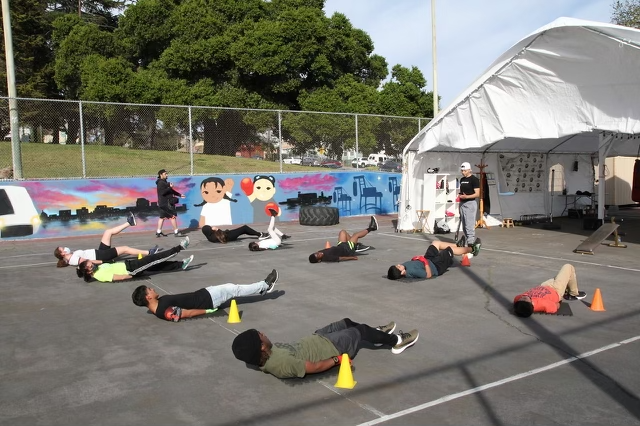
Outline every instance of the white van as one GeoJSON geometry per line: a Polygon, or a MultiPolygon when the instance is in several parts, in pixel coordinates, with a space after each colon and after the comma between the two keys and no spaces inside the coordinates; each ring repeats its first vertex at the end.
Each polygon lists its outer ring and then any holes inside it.
{"type": "Polygon", "coordinates": [[[378,166],[378,165],[383,163],[388,160],[389,157],[386,154],[382,153],[377,153],[375,154],[370,154],[368,158],[367,157],[366,165],[371,166],[378,166]]]}
{"type": "Polygon", "coordinates": [[[26,188],[17,186],[0,186],[0,238],[20,237],[35,234],[39,229],[41,222],[40,217],[26,188]]]}

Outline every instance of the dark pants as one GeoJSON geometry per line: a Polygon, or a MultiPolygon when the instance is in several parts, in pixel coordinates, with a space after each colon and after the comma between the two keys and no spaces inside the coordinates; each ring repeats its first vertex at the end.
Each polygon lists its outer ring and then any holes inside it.
{"type": "MultiPolygon", "coordinates": [[[[244,225],[238,228],[229,230],[223,230],[227,241],[233,241],[237,240],[239,236],[246,235],[256,236],[260,237],[261,233],[257,231],[246,225],[244,225]]],[[[211,242],[219,242],[219,240],[217,239],[211,226],[207,225],[202,227],[202,231],[206,238],[211,242]]]]}
{"type": "Polygon", "coordinates": [[[138,259],[129,259],[125,260],[126,270],[132,275],[136,275],[146,270],[153,271],[170,271],[179,269],[183,266],[181,261],[168,261],[168,259],[174,257],[183,249],[180,245],[167,250],[163,251],[138,259]]]}
{"type": "Polygon", "coordinates": [[[388,334],[367,325],[354,322],[347,317],[315,331],[314,334],[320,335],[332,342],[340,354],[347,353],[351,359],[356,356],[360,341],[365,341],[374,344],[382,344],[392,346],[397,345],[397,336],[394,334],[388,334]]]}

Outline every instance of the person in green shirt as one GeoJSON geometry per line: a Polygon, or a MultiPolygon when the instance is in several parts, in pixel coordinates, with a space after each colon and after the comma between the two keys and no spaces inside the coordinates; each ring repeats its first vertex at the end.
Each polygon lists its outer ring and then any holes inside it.
{"type": "Polygon", "coordinates": [[[303,338],[294,344],[284,343],[272,343],[267,336],[255,329],[250,329],[236,336],[232,345],[232,351],[237,359],[251,365],[257,366],[264,372],[279,378],[302,378],[307,374],[320,373],[339,365],[342,361],[342,355],[347,353],[350,359],[354,358],[362,341],[368,342],[377,346],[385,345],[390,346],[393,354],[399,354],[417,342],[419,335],[418,330],[413,330],[408,333],[393,334],[396,327],[396,322],[374,328],[365,324],[358,324],[347,317],[315,331],[313,335],[303,338]]]}
{"type": "Polygon", "coordinates": [[[142,273],[147,270],[161,272],[171,271],[181,269],[186,270],[189,265],[193,260],[194,256],[192,255],[182,261],[168,261],[175,256],[182,250],[187,248],[189,244],[189,238],[187,237],[181,241],[179,245],[168,250],[159,252],[139,259],[127,259],[122,262],[95,264],[90,261],[86,260],[78,266],[78,275],[82,276],[87,283],[94,279],[101,282],[110,282],[130,279],[142,273]]]}

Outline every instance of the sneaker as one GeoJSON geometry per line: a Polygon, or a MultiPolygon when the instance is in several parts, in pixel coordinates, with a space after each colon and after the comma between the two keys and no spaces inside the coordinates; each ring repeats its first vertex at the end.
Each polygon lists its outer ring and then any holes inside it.
{"type": "Polygon", "coordinates": [[[224,244],[227,242],[226,235],[223,230],[217,229],[219,230],[214,231],[214,235],[218,240],[219,242],[224,244]]]}
{"type": "Polygon", "coordinates": [[[156,237],[165,237],[168,235],[161,232],[156,232],[156,237]]]}
{"type": "Polygon", "coordinates": [[[274,268],[269,275],[264,280],[268,287],[265,293],[270,293],[275,289],[275,285],[279,279],[279,275],[278,273],[274,268]]]}
{"type": "Polygon", "coordinates": [[[419,335],[419,331],[415,329],[407,333],[401,331],[398,333],[399,343],[393,346],[391,350],[393,354],[399,354],[403,352],[407,348],[413,345],[417,342],[419,335]]]}
{"type": "Polygon", "coordinates": [[[270,209],[272,208],[268,209],[269,212],[271,216],[275,216],[274,217],[278,215],[278,212],[274,209],[270,209]]]}
{"type": "Polygon", "coordinates": [[[183,237],[186,235],[180,232],[174,232],[174,236],[177,237],[183,237]]]}
{"type": "Polygon", "coordinates": [[[261,232],[259,237],[257,238],[260,240],[265,240],[271,237],[270,236],[268,233],[261,232]]]}
{"type": "Polygon", "coordinates": [[[291,236],[286,234],[284,234],[281,236],[281,240],[286,240],[291,238],[291,236]]]}
{"type": "Polygon", "coordinates": [[[183,249],[187,249],[190,243],[189,237],[188,236],[181,240],[180,245],[183,249]]]}
{"type": "Polygon", "coordinates": [[[129,217],[128,215],[127,222],[128,222],[130,226],[136,226],[136,219],[133,213],[134,212],[129,212],[129,217]]]}
{"type": "Polygon", "coordinates": [[[372,247],[363,244],[361,243],[356,243],[356,245],[354,251],[358,253],[360,253],[368,250],[372,247]]]}
{"type": "Polygon", "coordinates": [[[162,250],[163,249],[158,247],[160,246],[156,245],[153,248],[149,249],[149,255],[152,255],[162,250]]]}
{"type": "Polygon", "coordinates": [[[577,296],[569,295],[571,294],[567,293],[564,295],[564,299],[570,301],[575,300],[579,300],[584,299],[587,295],[587,293],[583,291],[579,291],[577,296]]]}
{"type": "Polygon", "coordinates": [[[370,232],[379,230],[378,229],[378,224],[377,219],[373,216],[371,216],[370,225],[369,223],[368,231],[370,232]]]}
{"type": "MultiPolygon", "coordinates": [[[[376,330],[381,331],[388,334],[392,334],[396,327],[396,323],[393,321],[389,323],[389,324],[381,326],[376,327],[376,330]]],[[[378,347],[383,345],[382,344],[382,343],[377,343],[373,345],[378,347]]]]}
{"type": "Polygon", "coordinates": [[[194,257],[194,255],[192,255],[187,258],[183,260],[182,265],[182,269],[185,270],[188,268],[189,264],[193,261],[194,257]]]}
{"type": "Polygon", "coordinates": [[[481,242],[480,238],[476,238],[474,243],[472,245],[472,254],[476,257],[478,256],[481,246],[481,242]]]}

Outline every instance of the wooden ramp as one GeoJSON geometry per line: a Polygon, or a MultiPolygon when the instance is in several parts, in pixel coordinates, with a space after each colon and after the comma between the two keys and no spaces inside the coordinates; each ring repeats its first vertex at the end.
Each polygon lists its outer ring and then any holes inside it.
{"type": "Polygon", "coordinates": [[[603,242],[608,236],[615,232],[615,242],[608,245],[614,247],[626,247],[626,245],[619,244],[619,238],[617,234],[617,229],[620,225],[613,222],[611,223],[605,223],[596,230],[575,249],[574,250],[575,253],[594,255],[593,250],[603,242]]]}

